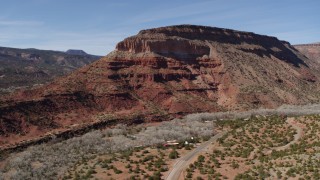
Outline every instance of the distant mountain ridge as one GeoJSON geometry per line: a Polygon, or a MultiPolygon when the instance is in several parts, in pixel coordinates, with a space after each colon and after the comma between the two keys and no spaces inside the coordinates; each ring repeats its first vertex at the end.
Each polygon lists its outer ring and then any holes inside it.
{"type": "Polygon", "coordinates": [[[83,56],[88,55],[85,51],[81,50],[70,49],[66,51],[67,54],[76,55],[85,55],[83,56]]]}
{"type": "Polygon", "coordinates": [[[0,47],[0,93],[10,92],[16,88],[25,87],[31,87],[38,84],[42,84],[50,82],[56,77],[60,76],[65,75],[83,66],[91,63],[100,58],[100,56],[88,55],[90,54],[77,55],[64,52],[47,50],[41,50],[32,48],[26,49],[11,48],[5,47],[0,47]]]}

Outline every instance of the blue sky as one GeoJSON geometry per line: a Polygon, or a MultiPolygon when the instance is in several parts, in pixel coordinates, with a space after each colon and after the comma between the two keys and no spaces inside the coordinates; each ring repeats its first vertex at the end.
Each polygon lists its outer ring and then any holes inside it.
{"type": "Polygon", "coordinates": [[[191,24],[211,26],[254,32],[260,34],[275,36],[282,40],[286,40],[293,44],[319,42],[320,40],[320,0],[314,0],[194,0],[105,0],[1,0],[0,13],[0,46],[22,48],[32,48],[58,50],[64,51],[68,49],[82,49],[91,54],[104,55],[113,50],[114,50],[116,43],[129,36],[136,34],[141,29],[180,24],[191,24]]]}

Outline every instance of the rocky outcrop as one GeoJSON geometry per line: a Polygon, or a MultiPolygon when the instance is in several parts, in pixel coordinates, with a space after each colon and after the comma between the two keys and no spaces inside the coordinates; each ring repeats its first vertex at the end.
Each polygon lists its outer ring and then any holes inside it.
{"type": "Polygon", "coordinates": [[[164,120],[190,113],[199,112],[208,112],[232,110],[242,110],[263,107],[272,108],[284,104],[299,104],[317,101],[319,97],[319,69],[287,42],[281,41],[274,37],[265,36],[247,32],[201,26],[182,25],[159,28],[140,31],[137,35],[125,39],[117,44],[116,50],[88,66],[84,67],[65,77],[61,78],[50,84],[30,91],[22,91],[5,99],[0,105],[0,132],[2,136],[2,141],[10,139],[29,138],[52,130],[69,128],[76,124],[85,124],[114,117],[132,122],[138,116],[143,118],[143,122],[158,120],[164,120]],[[24,131],[24,136],[14,135],[18,131],[24,131]],[[7,139],[3,137],[9,135],[7,139]]]}

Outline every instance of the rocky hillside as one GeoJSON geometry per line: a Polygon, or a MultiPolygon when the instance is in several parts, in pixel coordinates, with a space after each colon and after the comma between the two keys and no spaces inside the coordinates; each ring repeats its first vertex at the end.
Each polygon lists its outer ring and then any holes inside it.
{"type": "Polygon", "coordinates": [[[11,140],[25,139],[40,135],[55,129],[61,130],[96,121],[117,118],[129,123],[139,123],[147,121],[165,120],[181,115],[194,112],[208,112],[232,110],[242,110],[262,107],[273,108],[283,104],[300,104],[319,101],[319,69],[308,59],[287,42],[280,41],[276,38],[252,33],[211,27],[186,25],[182,25],[143,30],[136,35],[125,39],[117,44],[116,50],[97,61],[76,71],[65,77],[61,78],[46,86],[29,91],[22,91],[2,101],[0,109],[0,131],[2,143],[5,144],[11,140]]]}
{"type": "Polygon", "coordinates": [[[6,93],[11,91],[17,88],[26,87],[30,87],[35,85],[47,83],[51,81],[55,78],[59,76],[65,75],[75,70],[100,58],[99,56],[95,56],[86,54],[76,55],[71,53],[67,53],[55,51],[40,50],[34,49],[20,49],[0,47],[0,94],[6,93]]]}
{"type": "Polygon", "coordinates": [[[294,45],[294,47],[307,57],[310,59],[314,60],[320,63],[320,43],[315,43],[313,44],[308,44],[294,45]]]}

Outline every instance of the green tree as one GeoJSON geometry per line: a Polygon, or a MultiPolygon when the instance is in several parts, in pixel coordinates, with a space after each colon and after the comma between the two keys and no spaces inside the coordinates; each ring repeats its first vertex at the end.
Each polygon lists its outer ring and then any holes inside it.
{"type": "Polygon", "coordinates": [[[179,153],[174,149],[170,152],[169,157],[171,159],[175,159],[179,157],[179,153]]]}

